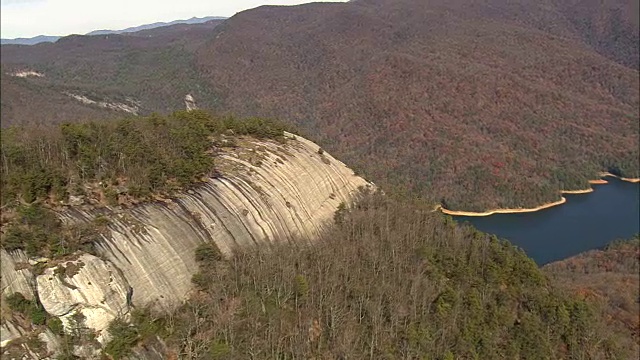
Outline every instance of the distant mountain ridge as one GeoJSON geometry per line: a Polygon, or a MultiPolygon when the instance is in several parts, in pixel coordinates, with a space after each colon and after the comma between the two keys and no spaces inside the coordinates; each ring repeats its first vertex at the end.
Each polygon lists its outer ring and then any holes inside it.
{"type": "Polygon", "coordinates": [[[465,0],[363,0],[349,3],[314,3],[291,7],[261,7],[239,13],[215,29],[216,35],[195,53],[199,70],[224,109],[237,115],[272,117],[292,122],[303,131],[317,136],[314,140],[385,188],[399,188],[443,204],[446,209],[482,210],[515,207],[533,207],[558,200],[558,190],[586,189],[601,169],[610,169],[629,178],[638,178],[638,22],[630,2],[621,0],[525,1],[491,0],[472,2],[465,0]]]}
{"type": "Polygon", "coordinates": [[[5,44],[30,45],[34,45],[39,43],[48,42],[54,42],[58,40],[61,36],[40,35],[30,38],[26,38],[4,39],[0,39],[0,44],[4,45],[5,44]]]}
{"type": "Polygon", "coordinates": [[[127,28],[122,30],[96,30],[88,33],[85,35],[92,35],[119,34],[123,33],[134,32],[151,29],[159,27],[174,25],[179,24],[195,24],[202,23],[213,20],[221,20],[226,18],[224,17],[209,16],[207,17],[203,17],[201,18],[195,17],[185,20],[176,20],[168,22],[159,22],[132,27],[127,28]]]}
{"type": "Polygon", "coordinates": [[[85,97],[98,103],[125,104],[128,98],[139,102],[139,114],[166,113],[184,106],[183,99],[189,93],[202,109],[214,109],[242,116],[278,118],[313,136],[325,150],[338,155],[382,187],[418,195],[447,209],[481,212],[490,209],[533,207],[557,201],[559,190],[582,190],[604,170],[629,178],[640,177],[638,159],[638,20],[633,14],[633,4],[625,0],[557,0],[531,1],[487,0],[469,5],[469,0],[365,0],[345,3],[314,3],[290,7],[264,6],[242,12],[229,19],[189,25],[181,24],[124,34],[67,37],[59,41],[31,46],[3,45],[1,60],[3,75],[33,71],[44,76],[4,80],[1,113],[2,126],[62,121],[33,103],[50,104],[70,122],[92,117],[88,110],[80,114],[69,110],[69,96],[48,100],[50,90],[85,97]]]}
{"type": "MultiPolygon", "coordinates": [[[[97,35],[118,34],[134,32],[179,24],[199,24],[214,20],[222,20],[226,17],[208,16],[203,18],[194,17],[183,20],[176,20],[168,22],[157,22],[128,28],[119,30],[97,30],[84,34],[90,36],[97,35]]],[[[39,35],[34,37],[28,38],[0,39],[0,44],[3,45],[7,44],[22,45],[33,45],[45,42],[55,42],[65,36],[59,36],[39,35]]]]}

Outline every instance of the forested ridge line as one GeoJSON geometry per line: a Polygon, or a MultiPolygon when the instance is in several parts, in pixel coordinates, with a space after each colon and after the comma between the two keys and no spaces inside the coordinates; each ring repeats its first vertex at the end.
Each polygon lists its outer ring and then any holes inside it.
{"type": "Polygon", "coordinates": [[[530,208],[558,200],[558,191],[586,189],[602,170],[629,178],[640,178],[638,143],[639,95],[637,57],[638,21],[631,15],[630,2],[610,1],[482,1],[365,0],[335,4],[308,4],[292,7],[262,7],[235,15],[215,29],[216,39],[199,48],[195,56],[202,74],[219,97],[219,107],[237,114],[271,116],[293,123],[309,133],[313,141],[385,189],[420,197],[451,210],[482,212],[489,209],[530,208]]]}
{"type": "Polygon", "coordinates": [[[154,335],[163,339],[167,356],[201,359],[288,358],[410,359],[414,358],[437,359],[473,358],[486,359],[616,359],[633,357],[633,352],[619,344],[624,333],[610,332],[593,304],[578,296],[559,290],[522,251],[509,243],[455,222],[450,217],[435,213],[425,203],[394,200],[378,193],[366,193],[351,207],[344,207],[335,214],[335,227],[314,245],[284,244],[266,248],[239,249],[231,258],[224,258],[211,246],[203,245],[195,253],[201,269],[192,280],[197,289],[185,305],[169,315],[140,311],[130,327],[116,320],[111,327],[115,337],[106,352],[123,358],[133,350],[157,344],[154,335]]]}
{"type": "Polygon", "coordinates": [[[287,127],[273,120],[255,118],[239,119],[229,116],[213,115],[205,111],[178,111],[166,116],[157,115],[130,117],[113,120],[58,124],[46,126],[2,128],[0,156],[2,163],[0,169],[1,182],[2,230],[1,245],[8,250],[25,249],[30,256],[61,256],[79,249],[88,250],[98,234],[104,229],[110,220],[100,216],[91,224],[82,227],[62,225],[54,211],[70,205],[88,204],[94,207],[113,206],[129,207],[141,202],[167,198],[220,174],[217,169],[216,156],[221,149],[237,147],[240,136],[249,136],[285,142],[284,131],[287,127]]]}
{"type": "Polygon", "coordinates": [[[620,338],[624,343],[624,347],[632,349],[631,354],[640,355],[640,233],[630,240],[616,240],[601,249],[591,250],[569,258],[545,265],[542,269],[557,286],[590,302],[596,304],[600,312],[598,316],[604,319],[613,332],[627,335],[620,338]]]}
{"type": "MultiPolygon", "coordinates": [[[[311,246],[296,242],[264,248],[239,249],[227,259],[214,246],[202,245],[194,255],[200,264],[200,271],[191,279],[196,289],[187,304],[168,315],[138,308],[132,315],[131,324],[119,319],[111,325],[112,340],[103,351],[118,360],[143,346],[158,346],[155,339],[163,338],[165,355],[200,359],[291,358],[414,358],[453,359],[457,356],[488,359],[513,358],[580,358],[605,359],[627,358],[630,350],[621,345],[630,338],[618,330],[610,332],[597,306],[577,295],[557,289],[528,256],[508,242],[456,223],[448,216],[432,212],[433,203],[386,194],[364,192],[354,206],[343,205],[334,216],[335,226],[321,239],[311,246]]],[[[215,170],[215,146],[234,146],[233,138],[241,134],[282,140],[284,125],[258,118],[241,120],[198,112],[177,112],[169,116],[135,117],[100,123],[65,124],[36,133],[12,129],[2,130],[3,247],[8,250],[23,249],[31,256],[63,257],[79,250],[91,253],[91,246],[110,221],[99,217],[83,227],[62,225],[51,210],[62,202],[66,206],[72,196],[88,196],[102,205],[128,206],[192,186],[215,170]],[[84,185],[102,182],[103,190],[88,194],[84,185]]],[[[12,297],[16,310],[35,316],[40,325],[56,328],[56,319],[42,315],[41,307],[12,297]]],[[[65,344],[79,344],[92,337],[86,329],[62,336],[65,344]]]]}

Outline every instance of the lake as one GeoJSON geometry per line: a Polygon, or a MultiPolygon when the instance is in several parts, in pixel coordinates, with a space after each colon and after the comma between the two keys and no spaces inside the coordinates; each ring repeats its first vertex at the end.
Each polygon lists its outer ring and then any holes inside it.
{"type": "Polygon", "coordinates": [[[638,183],[625,182],[611,177],[607,177],[608,184],[592,185],[594,192],[583,194],[564,194],[567,203],[533,213],[499,214],[483,217],[453,216],[458,223],[467,221],[480,230],[508,240],[521,248],[540,265],[569,257],[588,250],[600,248],[616,239],[628,239],[640,232],[640,187],[638,183]]]}

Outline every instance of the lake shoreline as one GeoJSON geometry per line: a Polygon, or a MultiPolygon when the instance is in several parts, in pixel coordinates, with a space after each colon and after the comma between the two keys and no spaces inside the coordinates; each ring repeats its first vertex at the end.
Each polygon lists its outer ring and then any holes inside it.
{"type": "MultiPolygon", "coordinates": [[[[440,211],[445,214],[453,216],[483,217],[498,214],[527,213],[536,212],[566,203],[566,197],[561,196],[560,200],[548,203],[532,208],[516,208],[494,209],[483,212],[460,211],[444,209],[441,205],[437,205],[434,210],[436,211],[440,211]]],[[[598,174],[601,177],[614,177],[620,180],[633,183],[640,183],[640,178],[623,178],[607,172],[602,172],[598,174]]],[[[593,192],[595,190],[590,187],[589,189],[575,190],[561,190],[559,194],[584,194],[593,192]]],[[[608,180],[600,179],[588,180],[590,185],[608,184],[608,180]]]]}
{"type": "Polygon", "coordinates": [[[489,210],[485,212],[475,212],[459,211],[449,210],[444,208],[440,205],[437,206],[436,209],[447,215],[460,216],[480,217],[489,216],[495,214],[525,213],[534,212],[546,209],[555,206],[563,204],[567,201],[565,197],[561,197],[561,199],[557,201],[549,203],[544,204],[534,208],[501,209],[497,209],[489,210]]]}
{"type": "Polygon", "coordinates": [[[599,176],[604,177],[614,177],[619,179],[620,180],[633,183],[640,183],[640,178],[628,178],[622,177],[612,174],[608,172],[603,172],[599,173],[599,176]]]}

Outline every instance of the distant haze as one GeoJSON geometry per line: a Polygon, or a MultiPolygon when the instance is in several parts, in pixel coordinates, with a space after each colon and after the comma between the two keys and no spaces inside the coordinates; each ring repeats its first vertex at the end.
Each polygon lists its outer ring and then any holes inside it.
{"type": "MultiPolygon", "coordinates": [[[[226,19],[219,17],[206,17],[200,18],[192,17],[194,18],[176,20],[169,22],[158,22],[150,24],[144,24],[139,26],[126,28],[127,29],[107,30],[95,30],[83,35],[94,35],[117,34],[134,32],[172,25],[179,24],[198,24],[217,19],[226,19]]],[[[35,45],[44,42],[55,42],[62,37],[60,36],[53,36],[39,35],[39,36],[28,38],[0,39],[0,44],[35,45]]]]}
{"type": "Polygon", "coordinates": [[[84,0],[1,0],[1,38],[8,39],[23,37],[34,37],[40,35],[55,35],[62,36],[72,34],[85,34],[95,30],[107,29],[112,30],[121,29],[158,22],[168,22],[179,19],[188,19],[194,17],[216,16],[229,17],[240,11],[264,5],[293,5],[306,2],[298,0],[237,0],[233,1],[189,0],[176,1],[156,0],[114,0],[106,1],[84,0]]]}

